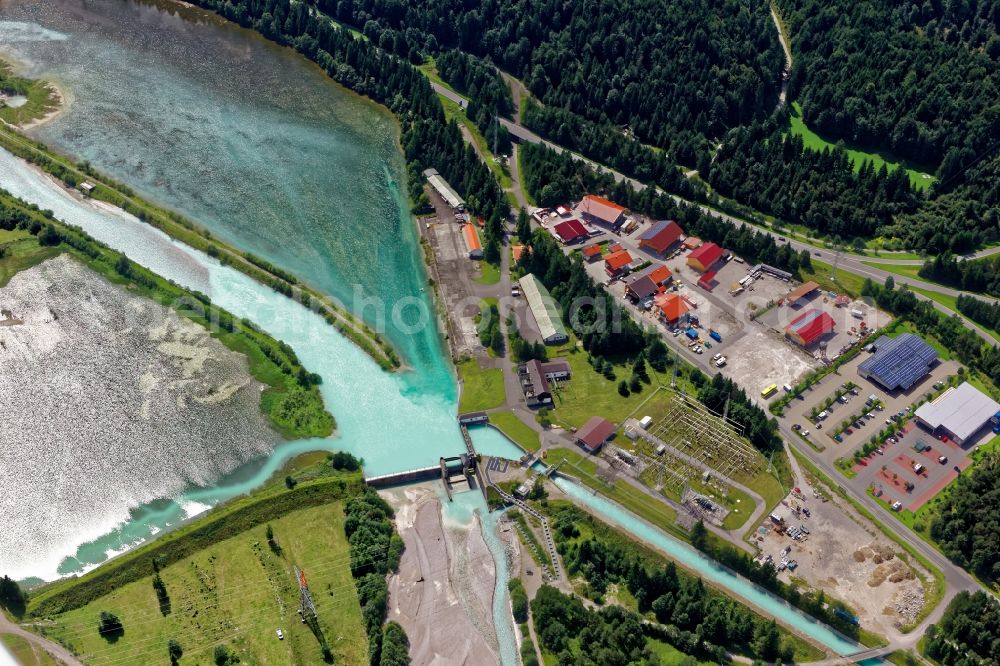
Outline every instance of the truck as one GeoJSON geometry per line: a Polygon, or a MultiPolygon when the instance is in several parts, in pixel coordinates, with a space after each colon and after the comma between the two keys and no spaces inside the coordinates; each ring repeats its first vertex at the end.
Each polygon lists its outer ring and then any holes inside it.
{"type": "Polygon", "coordinates": [[[864,315],[862,311],[858,309],[852,309],[850,312],[851,316],[852,316],[859,319],[863,319],[864,315]]]}
{"type": "Polygon", "coordinates": [[[685,332],[685,334],[689,339],[694,340],[698,339],[698,332],[693,328],[688,328],[685,332]]]}
{"type": "Polygon", "coordinates": [[[717,331],[713,330],[710,329],[709,334],[710,337],[717,342],[721,342],[722,340],[721,336],[717,331]]]}

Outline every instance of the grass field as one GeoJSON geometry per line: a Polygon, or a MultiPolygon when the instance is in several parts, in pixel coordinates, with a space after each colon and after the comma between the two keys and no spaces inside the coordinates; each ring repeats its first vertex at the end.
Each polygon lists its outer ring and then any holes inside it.
{"type": "Polygon", "coordinates": [[[906,277],[925,280],[919,276],[920,265],[903,265],[888,263],[873,261],[863,261],[864,264],[882,270],[906,277]]]}
{"type": "MultiPolygon", "coordinates": [[[[890,171],[900,168],[904,168],[913,187],[920,190],[928,188],[935,180],[933,176],[907,166],[900,160],[885,153],[864,151],[848,145],[843,146],[857,171],[865,161],[873,162],[875,169],[880,170],[884,164],[890,171]]],[[[818,150],[836,147],[837,144],[827,141],[806,126],[801,116],[801,107],[797,102],[793,102],[791,110],[790,129],[792,133],[802,137],[806,147],[818,150]]]]}
{"type": "Polygon", "coordinates": [[[502,411],[490,414],[490,422],[501,430],[510,438],[528,451],[536,451],[541,447],[540,434],[524,423],[512,411],[502,411]]]}
{"type": "Polygon", "coordinates": [[[497,284],[500,280],[500,267],[484,260],[477,263],[481,274],[474,280],[479,284],[487,286],[497,284]]]}
{"type": "Polygon", "coordinates": [[[0,246],[3,250],[0,260],[0,287],[5,286],[15,274],[39,264],[46,260],[59,254],[60,249],[49,247],[41,247],[35,238],[26,232],[20,231],[0,231],[0,246]]]}
{"type": "Polygon", "coordinates": [[[13,76],[9,65],[0,59],[0,91],[11,92],[23,95],[28,101],[20,107],[0,106],[0,120],[16,125],[43,117],[58,106],[58,100],[47,81],[27,79],[13,76]]]}
{"type": "Polygon", "coordinates": [[[457,367],[462,384],[459,408],[460,413],[489,409],[501,406],[505,399],[502,369],[496,368],[482,369],[475,358],[458,363],[457,367]]]}
{"type": "Polygon", "coordinates": [[[130,583],[93,602],[56,618],[45,634],[68,645],[89,664],[134,663],[167,663],[167,640],[176,639],[184,649],[181,663],[207,663],[215,646],[223,643],[245,663],[273,664],[322,663],[320,642],[298,616],[299,590],[293,567],[300,566],[306,573],[319,616],[319,624],[339,663],[366,663],[367,642],[350,567],[349,549],[343,526],[344,518],[340,502],[296,511],[272,522],[279,553],[269,547],[263,525],[218,543],[161,570],[169,598],[169,610],[160,604],[149,577],[130,583]],[[124,626],[124,634],[112,643],[99,636],[97,629],[98,615],[104,610],[117,614],[124,626]],[[278,640],[276,629],[284,631],[285,640],[278,640]]]}
{"type": "Polygon", "coordinates": [[[0,644],[4,645],[14,658],[19,666],[57,666],[61,663],[52,658],[49,654],[40,648],[36,648],[32,644],[22,637],[10,634],[0,634],[0,644]]]}
{"type": "Polygon", "coordinates": [[[864,283],[863,277],[840,268],[833,274],[831,265],[813,258],[811,259],[812,267],[811,271],[800,269],[801,276],[803,281],[811,280],[817,282],[823,290],[830,290],[845,293],[854,297],[859,296],[864,283]]]}

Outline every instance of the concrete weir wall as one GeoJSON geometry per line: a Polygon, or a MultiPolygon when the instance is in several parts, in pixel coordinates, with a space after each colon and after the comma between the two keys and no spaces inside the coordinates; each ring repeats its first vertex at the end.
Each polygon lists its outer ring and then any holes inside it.
{"type": "Polygon", "coordinates": [[[431,479],[441,479],[441,470],[439,465],[432,466],[372,477],[365,479],[366,484],[375,488],[384,488],[431,479]]]}

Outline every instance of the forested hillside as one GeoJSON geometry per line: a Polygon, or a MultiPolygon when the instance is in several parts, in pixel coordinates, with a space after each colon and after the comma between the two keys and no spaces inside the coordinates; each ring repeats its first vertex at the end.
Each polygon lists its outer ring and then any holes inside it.
{"type": "Polygon", "coordinates": [[[697,0],[582,0],[576,3],[551,0],[488,0],[472,3],[459,0],[397,0],[389,3],[358,0],[312,0],[323,12],[363,29],[370,38],[412,59],[414,51],[430,54],[449,47],[489,58],[497,65],[524,81],[533,94],[548,106],[567,107],[592,120],[630,127],[642,141],[673,150],[692,152],[692,146],[702,146],[706,136],[716,136],[731,127],[767,116],[774,108],[780,86],[783,56],[766,3],[724,0],[708,3],[697,0]]]}
{"type": "Polygon", "coordinates": [[[806,122],[821,134],[891,151],[895,154],[936,169],[940,164],[939,177],[946,179],[1000,137],[1000,2],[996,0],[964,0],[960,2],[909,0],[777,0],[780,11],[791,32],[794,66],[789,92],[800,101],[806,122]]]}
{"type": "Polygon", "coordinates": [[[980,591],[973,594],[961,591],[950,604],[940,622],[929,628],[926,654],[944,666],[994,666],[1000,662],[1000,602],[990,594],[980,591]]]}

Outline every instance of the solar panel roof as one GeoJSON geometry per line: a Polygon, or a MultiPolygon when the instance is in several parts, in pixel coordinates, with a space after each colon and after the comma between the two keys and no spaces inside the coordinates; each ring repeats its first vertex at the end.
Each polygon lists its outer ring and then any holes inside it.
{"type": "Polygon", "coordinates": [[[937,352],[920,337],[909,333],[904,333],[894,339],[883,335],[876,343],[877,352],[859,365],[859,372],[873,377],[888,390],[899,388],[906,390],[911,387],[928,372],[929,367],[938,357],[937,352]]]}

